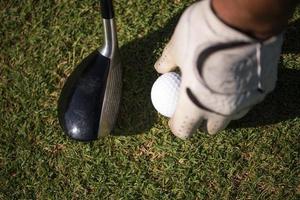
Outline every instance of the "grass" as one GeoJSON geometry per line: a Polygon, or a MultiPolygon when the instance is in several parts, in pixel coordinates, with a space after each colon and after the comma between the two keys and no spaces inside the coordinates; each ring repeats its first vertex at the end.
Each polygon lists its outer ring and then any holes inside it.
{"type": "Polygon", "coordinates": [[[112,136],[90,143],[80,143],[69,139],[62,133],[57,120],[57,102],[60,91],[66,78],[81,60],[102,43],[102,28],[97,1],[88,0],[82,1],[47,0],[43,1],[0,1],[0,37],[1,41],[0,62],[0,199],[273,199],[300,199],[299,161],[300,137],[300,80],[300,9],[295,13],[287,32],[281,60],[277,88],[267,99],[248,114],[244,119],[234,122],[224,131],[213,137],[200,132],[194,135],[190,140],[182,141],[173,136],[167,126],[167,119],[157,114],[151,104],[149,96],[151,86],[158,75],[152,67],[169,38],[183,9],[193,2],[189,0],[175,1],[159,0],[115,1],[116,18],[124,72],[124,89],[120,116],[114,134],[124,136],[112,136]]]}

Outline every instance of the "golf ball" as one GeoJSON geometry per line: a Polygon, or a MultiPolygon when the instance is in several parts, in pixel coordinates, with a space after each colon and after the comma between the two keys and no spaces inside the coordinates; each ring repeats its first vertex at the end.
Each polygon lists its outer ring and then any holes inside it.
{"type": "Polygon", "coordinates": [[[158,112],[163,115],[167,117],[172,117],[175,111],[178,99],[179,94],[179,90],[181,79],[180,75],[174,72],[169,72],[160,76],[154,83],[152,87],[151,94],[151,100],[153,105],[158,112]]]}

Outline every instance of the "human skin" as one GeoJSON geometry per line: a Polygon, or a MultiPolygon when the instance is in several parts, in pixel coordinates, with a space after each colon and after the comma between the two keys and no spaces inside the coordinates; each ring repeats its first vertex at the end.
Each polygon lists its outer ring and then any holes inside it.
{"type": "Polygon", "coordinates": [[[288,24],[288,20],[294,11],[296,6],[300,1],[298,0],[212,0],[212,7],[215,13],[222,21],[228,25],[245,33],[255,38],[263,40],[275,35],[283,31],[288,24]]]}

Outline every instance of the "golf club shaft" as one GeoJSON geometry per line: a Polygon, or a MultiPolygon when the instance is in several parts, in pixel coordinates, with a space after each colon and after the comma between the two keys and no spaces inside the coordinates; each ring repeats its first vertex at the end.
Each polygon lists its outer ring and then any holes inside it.
{"type": "Polygon", "coordinates": [[[102,55],[111,59],[112,59],[116,50],[117,47],[118,49],[118,44],[117,39],[115,22],[113,17],[114,17],[112,1],[110,0],[102,0],[101,3],[102,16],[103,20],[104,36],[104,44],[102,48],[99,51],[102,55]]]}
{"type": "Polygon", "coordinates": [[[105,19],[112,19],[114,16],[114,12],[112,2],[112,0],[101,0],[100,2],[101,10],[102,18],[105,19]]]}

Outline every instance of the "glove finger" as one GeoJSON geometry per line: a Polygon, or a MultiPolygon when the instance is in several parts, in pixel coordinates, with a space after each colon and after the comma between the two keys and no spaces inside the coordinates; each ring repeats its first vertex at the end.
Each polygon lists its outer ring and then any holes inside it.
{"type": "Polygon", "coordinates": [[[212,135],[215,134],[220,131],[224,130],[230,122],[231,120],[231,118],[227,117],[225,117],[217,115],[212,115],[207,121],[207,129],[208,133],[212,135]]]}
{"type": "Polygon", "coordinates": [[[172,71],[177,67],[173,57],[170,52],[170,46],[168,43],[165,48],[163,52],[161,57],[157,60],[154,66],[157,72],[160,73],[165,73],[171,71],[172,71]]]}
{"type": "Polygon", "coordinates": [[[197,129],[204,119],[202,111],[193,104],[187,96],[183,89],[181,87],[181,90],[175,113],[174,114],[170,120],[169,123],[170,128],[173,134],[178,137],[182,139],[186,139],[190,137],[197,129]]]}

